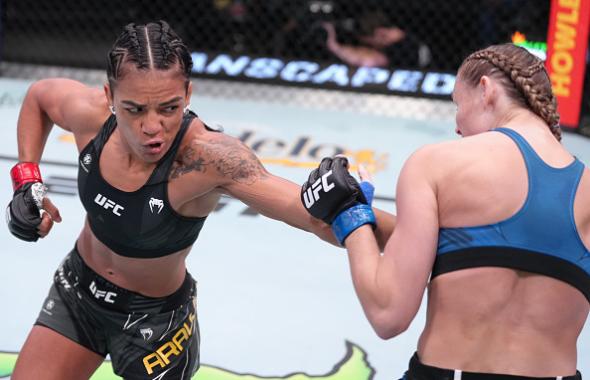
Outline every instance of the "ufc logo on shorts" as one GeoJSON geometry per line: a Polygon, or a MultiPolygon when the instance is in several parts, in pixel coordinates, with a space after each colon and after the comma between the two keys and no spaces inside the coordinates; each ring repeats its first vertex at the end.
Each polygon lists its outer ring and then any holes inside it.
{"type": "Polygon", "coordinates": [[[109,292],[102,290],[97,289],[96,285],[94,281],[92,281],[89,287],[90,290],[96,299],[100,299],[103,298],[105,302],[109,303],[114,304],[114,299],[117,295],[117,294],[113,292],[109,292]]]}
{"type": "Polygon", "coordinates": [[[304,194],[303,194],[305,206],[309,209],[320,197],[319,192],[323,190],[326,193],[335,187],[334,183],[328,183],[328,177],[332,174],[332,170],[330,170],[312,184],[312,186],[308,188],[304,194]]]}
{"type": "Polygon", "coordinates": [[[118,212],[121,210],[125,210],[123,209],[125,208],[118,204],[107,198],[99,193],[98,193],[94,200],[95,203],[101,206],[105,209],[107,210],[112,209],[113,214],[118,215],[116,216],[120,216],[122,215],[118,212]]]}

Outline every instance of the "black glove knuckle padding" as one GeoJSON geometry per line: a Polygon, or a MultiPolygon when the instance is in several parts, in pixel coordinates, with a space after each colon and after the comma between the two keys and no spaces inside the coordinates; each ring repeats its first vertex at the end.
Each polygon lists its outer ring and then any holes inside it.
{"type": "Polygon", "coordinates": [[[310,185],[311,185],[316,182],[320,175],[319,174],[319,169],[317,168],[313,170],[308,177],[308,179],[307,183],[310,185]]]}
{"type": "Polygon", "coordinates": [[[37,228],[41,222],[41,218],[39,210],[34,201],[30,189],[33,183],[27,183],[14,192],[13,199],[9,204],[7,211],[7,221],[10,232],[15,236],[22,240],[29,241],[36,241],[39,237],[37,228]]]}
{"type": "Polygon", "coordinates": [[[334,158],[324,158],[317,169],[313,170],[310,174],[308,180],[303,184],[301,194],[302,201],[311,215],[329,224],[331,224],[335,217],[341,212],[360,202],[367,203],[356,180],[350,175],[347,168],[348,162],[345,157],[336,157],[334,158]],[[332,173],[324,181],[323,178],[331,169],[332,173]],[[328,185],[329,190],[325,191],[324,185],[328,185]]]}

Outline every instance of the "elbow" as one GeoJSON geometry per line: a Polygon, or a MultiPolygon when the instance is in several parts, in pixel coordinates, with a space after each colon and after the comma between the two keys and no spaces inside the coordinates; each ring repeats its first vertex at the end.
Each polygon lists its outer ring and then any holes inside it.
{"type": "Polygon", "coordinates": [[[35,81],[29,87],[28,92],[33,95],[35,96],[39,96],[39,95],[49,91],[55,86],[56,79],[54,78],[46,78],[35,81]]]}
{"type": "Polygon", "coordinates": [[[27,97],[36,99],[40,96],[39,95],[43,90],[45,86],[46,88],[46,83],[49,79],[42,79],[32,83],[29,87],[27,93],[27,97]]]}
{"type": "Polygon", "coordinates": [[[409,325],[403,326],[396,326],[389,324],[390,325],[373,326],[376,333],[379,338],[386,340],[396,337],[404,332],[408,329],[409,325]]]}
{"type": "Polygon", "coordinates": [[[42,103],[42,99],[44,99],[45,95],[50,93],[55,90],[54,85],[55,80],[51,78],[45,78],[37,81],[31,84],[28,89],[26,96],[26,100],[29,104],[37,107],[41,107],[42,103]]]}
{"type": "Polygon", "coordinates": [[[409,327],[410,321],[403,320],[397,316],[393,315],[390,313],[379,313],[379,315],[373,315],[370,319],[371,324],[374,330],[379,337],[384,340],[390,339],[399,335],[406,331],[409,327]]]}

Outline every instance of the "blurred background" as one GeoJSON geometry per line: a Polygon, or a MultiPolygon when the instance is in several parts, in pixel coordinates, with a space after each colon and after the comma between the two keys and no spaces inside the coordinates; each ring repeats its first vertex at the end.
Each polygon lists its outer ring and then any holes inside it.
{"type": "Polygon", "coordinates": [[[575,4],[576,9],[560,7],[556,0],[553,13],[555,30],[550,32],[551,0],[459,0],[445,1],[427,0],[401,1],[357,0],[154,0],[150,1],[134,0],[115,1],[65,0],[54,2],[39,0],[3,1],[1,10],[3,63],[18,63],[104,69],[105,54],[124,25],[130,22],[143,23],[159,19],[166,19],[194,52],[195,77],[200,77],[364,92],[370,94],[389,94],[449,99],[456,69],[468,53],[491,44],[513,42],[528,48],[542,58],[546,57],[549,32],[557,37],[557,43],[568,43],[577,28],[580,33],[573,49],[578,49],[575,73],[581,89],[574,99],[580,114],[567,122],[567,127],[586,133],[590,111],[590,78],[582,72],[588,64],[587,54],[587,18],[577,13],[587,11],[586,0],[563,3],[575,4]],[[578,22],[565,24],[568,15],[578,22]]]}
{"type": "MultiPolygon", "coordinates": [[[[345,0],[59,0],[0,0],[0,172],[7,174],[17,159],[15,127],[20,105],[29,85],[36,79],[58,76],[79,80],[91,86],[101,86],[105,80],[106,54],[125,24],[165,19],[192,50],[194,95],[190,105],[206,123],[223,125],[226,131],[251,147],[270,171],[301,184],[322,156],[344,153],[349,156],[354,167],[361,162],[372,170],[377,190],[376,206],[395,212],[395,183],[404,160],[419,146],[454,138],[455,107],[450,100],[457,68],[467,54],[491,44],[511,42],[524,47],[545,60],[560,101],[565,146],[590,166],[590,86],[588,42],[590,0],[564,2],[555,0],[345,0]]],[[[195,378],[220,380],[247,379],[387,379],[400,378],[415,347],[424,319],[423,307],[408,331],[395,339],[381,342],[370,328],[355,297],[343,251],[302,232],[267,219],[231,198],[223,198],[188,259],[189,269],[199,281],[199,317],[202,333],[202,369],[195,378]]],[[[65,221],[35,246],[15,240],[5,228],[0,228],[2,270],[0,298],[12,312],[0,314],[0,378],[9,378],[11,364],[40,308],[57,265],[74,242],[84,217],[75,182],[77,155],[71,135],[55,127],[48,141],[41,166],[53,200],[60,208],[65,221]]],[[[590,375],[590,327],[586,327],[579,341],[579,369],[590,375]]],[[[0,187],[0,204],[7,204],[12,194],[8,174],[0,187]]],[[[116,378],[106,368],[95,380],[116,378]]]]}
{"type": "Polygon", "coordinates": [[[546,42],[550,1],[538,0],[491,0],[457,1],[416,0],[412,1],[344,0],[202,0],[193,1],[161,0],[144,1],[136,0],[113,1],[65,0],[57,2],[33,0],[6,1],[4,12],[4,60],[10,61],[98,68],[103,68],[106,52],[124,25],[130,22],[143,23],[156,19],[166,19],[193,49],[206,52],[327,62],[335,61],[335,57],[326,45],[327,35],[325,24],[332,24],[340,43],[357,46],[368,44],[362,38],[372,35],[376,29],[399,29],[404,35],[380,50],[388,57],[381,67],[422,68],[454,72],[466,54],[489,44],[510,41],[515,32],[523,33],[529,41],[546,42]]]}

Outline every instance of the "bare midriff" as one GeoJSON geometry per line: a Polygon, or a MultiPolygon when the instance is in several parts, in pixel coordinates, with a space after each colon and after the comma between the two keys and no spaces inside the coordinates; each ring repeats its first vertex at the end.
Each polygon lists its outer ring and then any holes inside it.
{"type": "Polygon", "coordinates": [[[191,248],[190,246],[178,252],[158,258],[133,258],[120,255],[114,252],[96,238],[92,232],[87,220],[77,242],[78,250],[85,263],[97,273],[119,287],[150,297],[161,297],[169,295],[179,289],[185,278],[186,270],[185,259],[191,248]]]}

